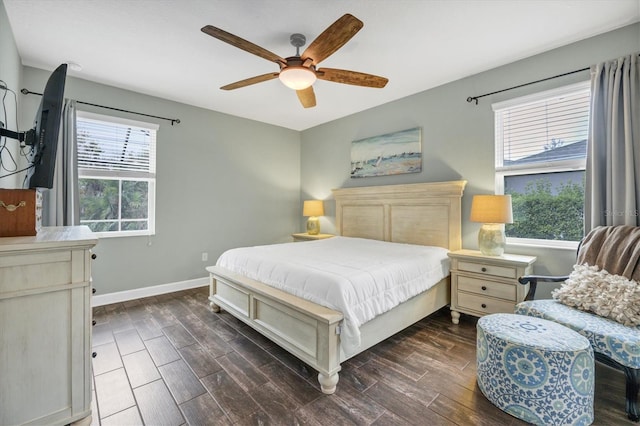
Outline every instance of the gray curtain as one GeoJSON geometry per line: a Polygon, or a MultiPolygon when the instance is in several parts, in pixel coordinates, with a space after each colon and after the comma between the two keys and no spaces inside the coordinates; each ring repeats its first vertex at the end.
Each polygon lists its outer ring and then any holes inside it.
{"type": "Polygon", "coordinates": [[[76,101],[67,99],[64,105],[54,177],[54,188],[43,191],[43,214],[42,218],[43,226],[70,226],[79,224],[78,172],[77,167],[76,132],[76,101]]]}
{"type": "Polygon", "coordinates": [[[599,225],[640,225],[639,217],[640,211],[640,69],[638,65],[638,53],[591,66],[591,111],[586,170],[585,205],[585,233],[599,225]]]}

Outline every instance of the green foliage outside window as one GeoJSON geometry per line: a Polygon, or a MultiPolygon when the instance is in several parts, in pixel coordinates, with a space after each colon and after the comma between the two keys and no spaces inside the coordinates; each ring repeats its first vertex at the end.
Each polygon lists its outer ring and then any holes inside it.
{"type": "Polygon", "coordinates": [[[584,208],[584,186],[573,182],[561,183],[554,189],[549,179],[541,178],[527,183],[524,193],[511,192],[514,223],[506,225],[506,233],[507,237],[554,240],[579,241],[583,238],[584,208]]]}
{"type": "Polygon", "coordinates": [[[149,193],[148,182],[144,181],[122,181],[122,231],[147,230],[148,208],[148,195],[149,193]],[[126,219],[146,219],[142,221],[126,221],[126,219]]]}
{"type": "Polygon", "coordinates": [[[87,225],[95,232],[144,230],[148,229],[148,181],[121,181],[122,189],[120,194],[120,181],[115,179],[79,178],[80,217],[81,223],[87,225]]]}

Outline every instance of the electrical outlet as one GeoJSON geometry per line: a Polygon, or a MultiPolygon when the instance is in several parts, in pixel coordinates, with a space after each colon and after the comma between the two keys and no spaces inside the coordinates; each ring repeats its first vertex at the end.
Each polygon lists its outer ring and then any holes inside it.
{"type": "Polygon", "coordinates": [[[206,252],[202,252],[201,258],[203,262],[208,261],[208,253],[206,252]]]}

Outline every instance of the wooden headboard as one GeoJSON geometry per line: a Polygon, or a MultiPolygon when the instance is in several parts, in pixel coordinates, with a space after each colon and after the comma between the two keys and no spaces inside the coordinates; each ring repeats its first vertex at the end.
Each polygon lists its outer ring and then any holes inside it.
{"type": "Polygon", "coordinates": [[[461,200],[466,181],[456,181],[333,189],[332,193],[336,201],[336,225],[339,235],[413,244],[437,246],[457,250],[461,248],[461,200]]]}

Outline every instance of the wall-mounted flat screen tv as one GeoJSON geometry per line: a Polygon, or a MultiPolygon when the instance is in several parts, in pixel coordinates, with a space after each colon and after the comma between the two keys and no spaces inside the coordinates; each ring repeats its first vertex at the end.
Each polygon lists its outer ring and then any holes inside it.
{"type": "Polygon", "coordinates": [[[28,132],[33,132],[33,140],[28,136],[25,141],[28,145],[33,141],[31,167],[29,171],[29,188],[53,188],[54,175],[59,134],[62,115],[67,68],[67,64],[61,64],[50,76],[43,91],[40,105],[34,120],[34,127],[28,132]]]}

